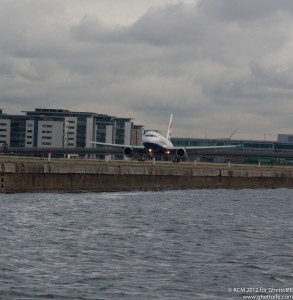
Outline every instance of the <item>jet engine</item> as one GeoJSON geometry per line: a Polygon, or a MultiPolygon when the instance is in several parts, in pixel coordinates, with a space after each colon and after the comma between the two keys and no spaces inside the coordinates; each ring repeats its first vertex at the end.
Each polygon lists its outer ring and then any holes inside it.
{"type": "Polygon", "coordinates": [[[125,147],[123,151],[125,156],[129,158],[133,157],[134,152],[132,147],[125,147]]]}
{"type": "Polygon", "coordinates": [[[180,148],[176,150],[176,157],[179,159],[184,159],[187,155],[187,153],[185,149],[184,148],[180,148]]]}

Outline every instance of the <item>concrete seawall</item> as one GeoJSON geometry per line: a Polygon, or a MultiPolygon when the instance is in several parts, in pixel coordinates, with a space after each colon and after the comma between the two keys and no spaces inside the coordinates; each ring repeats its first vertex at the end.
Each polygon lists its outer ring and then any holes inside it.
{"type": "Polygon", "coordinates": [[[108,163],[103,161],[87,160],[56,160],[49,162],[44,159],[13,159],[4,158],[0,159],[1,193],[28,192],[44,192],[56,191],[60,192],[105,191],[127,191],[150,190],[190,189],[209,188],[270,188],[293,187],[293,168],[277,167],[235,166],[229,167],[223,164],[199,164],[195,165],[190,163],[174,164],[169,162],[152,164],[152,162],[136,162],[112,161],[108,163]]]}

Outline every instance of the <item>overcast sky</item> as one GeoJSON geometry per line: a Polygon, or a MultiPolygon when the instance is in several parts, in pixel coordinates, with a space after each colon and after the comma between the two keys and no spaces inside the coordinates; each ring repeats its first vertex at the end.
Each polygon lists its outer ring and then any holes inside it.
{"type": "Polygon", "coordinates": [[[278,133],[293,133],[293,0],[90,0],[0,0],[0,106],[6,114],[19,114],[23,111],[38,108],[61,108],[76,111],[89,111],[124,117],[133,117],[136,124],[145,125],[146,129],[160,129],[165,135],[170,114],[174,114],[172,135],[178,137],[227,137],[237,128],[234,139],[259,139],[276,140],[278,133]]]}

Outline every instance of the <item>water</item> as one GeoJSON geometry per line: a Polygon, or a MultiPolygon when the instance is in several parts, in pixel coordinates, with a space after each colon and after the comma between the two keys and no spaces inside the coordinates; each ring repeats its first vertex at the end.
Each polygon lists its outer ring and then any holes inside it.
{"type": "Polygon", "coordinates": [[[269,288],[293,288],[293,227],[292,190],[286,189],[275,190],[207,190],[125,193],[51,194],[0,194],[0,299],[242,299],[242,293],[228,292],[228,288],[258,287],[269,288]]]}

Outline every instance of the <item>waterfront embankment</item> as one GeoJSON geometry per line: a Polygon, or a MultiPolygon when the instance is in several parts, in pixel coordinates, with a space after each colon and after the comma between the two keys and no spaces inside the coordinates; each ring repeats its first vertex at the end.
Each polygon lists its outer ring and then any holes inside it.
{"type": "Polygon", "coordinates": [[[11,157],[4,156],[0,158],[1,193],[33,192],[92,192],[115,191],[134,191],[157,190],[219,188],[230,188],[234,189],[247,188],[293,188],[293,167],[281,166],[243,165],[185,162],[177,164],[171,162],[133,161],[113,161],[70,159],[54,159],[50,160],[43,158],[11,157]]]}

